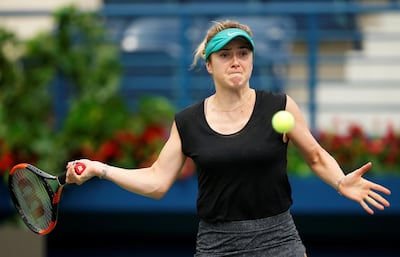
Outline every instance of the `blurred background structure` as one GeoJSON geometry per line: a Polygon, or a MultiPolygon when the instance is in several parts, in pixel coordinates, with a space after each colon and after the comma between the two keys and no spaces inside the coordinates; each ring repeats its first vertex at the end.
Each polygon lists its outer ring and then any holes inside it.
{"type": "MultiPolygon", "coordinates": [[[[176,111],[213,93],[212,81],[202,64],[190,70],[193,52],[204,36],[212,21],[222,19],[235,19],[252,27],[256,48],[252,87],[287,93],[299,103],[313,131],[332,152],[341,144],[340,160],[357,159],[361,162],[373,158],[378,164],[373,178],[392,189],[392,207],[380,215],[367,216],[357,204],[341,198],[330,188],[310,175],[302,165],[291,167],[294,202],[293,214],[311,256],[399,256],[398,235],[400,211],[400,136],[400,1],[393,0],[371,1],[366,0],[286,1],[262,0],[235,1],[213,0],[136,0],[39,1],[3,0],[0,4],[0,27],[13,32],[20,41],[28,40],[41,33],[57,34],[61,27],[51,18],[54,11],[71,3],[83,12],[93,12],[99,15],[106,33],[105,41],[116,46],[120,79],[98,77],[96,82],[101,84],[93,91],[85,91],[85,82],[77,89],[70,89],[72,79],[59,75],[49,83],[54,84],[50,91],[56,129],[69,128],[67,135],[73,137],[84,128],[70,125],[82,117],[77,114],[71,118],[68,113],[71,106],[86,106],[91,99],[83,99],[75,105],[73,97],[100,90],[102,81],[110,83],[109,91],[113,93],[112,82],[117,84],[116,94],[121,96],[129,112],[142,115],[152,130],[145,130],[139,142],[119,133],[103,147],[127,149],[127,145],[117,140],[121,138],[139,148],[148,141],[147,136],[156,134],[162,141],[164,132],[153,126],[154,121],[149,118],[157,110],[170,121],[172,117],[161,110],[172,108],[162,100],[167,98],[176,111]],[[157,97],[155,101],[142,101],[149,96],[157,97]],[[362,156],[365,151],[376,155],[362,156]],[[379,162],[391,163],[388,167],[379,162]]],[[[46,257],[70,256],[132,256],[192,256],[197,220],[195,215],[196,181],[190,172],[178,181],[166,198],[160,201],[151,200],[125,192],[104,181],[95,180],[82,187],[69,186],[62,202],[59,225],[53,233],[45,238],[46,257]],[[98,243],[88,246],[84,240],[93,237],[98,243]]],[[[90,143],[81,149],[67,153],[62,157],[71,158],[77,156],[105,158],[103,152],[95,152],[90,143]]],[[[113,116],[115,130],[120,121],[111,113],[120,107],[119,101],[115,108],[99,106],[110,111],[100,119],[93,120],[93,131],[113,116]]],[[[5,219],[12,211],[0,186],[0,219],[5,219]]],[[[2,129],[0,125],[0,146],[4,148],[7,137],[2,138],[2,129]]],[[[146,164],[128,160],[123,165],[142,165],[146,164]]],[[[0,154],[0,171],[6,161],[0,154]]],[[[8,47],[3,50],[9,55],[16,55],[8,47]]],[[[90,78],[95,73],[87,72],[83,74],[90,78]]],[[[0,87],[0,101],[5,91],[0,87]]],[[[99,49],[96,55],[107,51],[99,49]]],[[[356,168],[352,161],[349,166],[356,168]]]]}

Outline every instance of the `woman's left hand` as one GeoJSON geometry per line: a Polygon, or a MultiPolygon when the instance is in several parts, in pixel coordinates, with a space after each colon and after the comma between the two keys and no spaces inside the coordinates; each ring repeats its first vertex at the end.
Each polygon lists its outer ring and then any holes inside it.
{"type": "Polygon", "coordinates": [[[389,207],[390,203],[377,192],[380,192],[389,195],[391,194],[390,190],[380,185],[367,180],[362,177],[372,166],[371,161],[358,169],[346,175],[340,183],[337,189],[340,194],[346,197],[359,203],[364,209],[364,210],[370,214],[374,214],[373,209],[369,206],[372,206],[380,210],[384,210],[385,207],[389,207]]]}

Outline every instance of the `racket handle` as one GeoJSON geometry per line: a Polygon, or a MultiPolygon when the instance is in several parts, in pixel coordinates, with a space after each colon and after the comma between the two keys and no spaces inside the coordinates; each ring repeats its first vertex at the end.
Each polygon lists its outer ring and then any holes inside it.
{"type": "Polygon", "coordinates": [[[75,169],[76,174],[81,175],[84,171],[86,168],[86,167],[83,163],[79,162],[78,161],[75,165],[74,169],[75,169]]]}
{"type": "Polygon", "coordinates": [[[66,182],[66,172],[67,174],[66,170],[65,172],[58,176],[57,178],[60,185],[64,185],[66,182]]]}
{"type": "MultiPolygon", "coordinates": [[[[75,171],[78,175],[82,174],[83,172],[86,168],[86,167],[83,163],[79,162],[77,162],[74,167],[75,171]]],[[[57,177],[58,179],[58,181],[60,185],[64,185],[66,182],[66,173],[68,172],[65,172],[63,173],[57,177]]]]}

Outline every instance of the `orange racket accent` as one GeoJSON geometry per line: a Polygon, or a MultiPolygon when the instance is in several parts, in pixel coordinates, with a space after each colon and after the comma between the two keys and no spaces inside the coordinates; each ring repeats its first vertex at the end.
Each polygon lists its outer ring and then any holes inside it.
{"type": "Polygon", "coordinates": [[[49,225],[45,230],[41,230],[37,232],[40,235],[45,235],[50,233],[55,227],[57,223],[57,220],[53,221],[51,221],[49,225]]]}
{"type": "Polygon", "coordinates": [[[57,191],[54,195],[53,197],[52,204],[58,204],[60,202],[62,191],[64,186],[63,185],[59,187],[57,191]]]}
{"type": "MultiPolygon", "coordinates": [[[[58,176],[50,174],[28,163],[21,163],[14,166],[9,173],[9,177],[8,184],[11,198],[17,211],[29,229],[40,235],[44,235],[50,233],[55,227],[57,223],[58,211],[58,205],[60,201],[66,178],[66,171],[58,176]],[[49,181],[58,182],[56,184],[49,181]]],[[[86,168],[83,163],[76,163],[75,168],[75,172],[80,175],[86,168]]]]}

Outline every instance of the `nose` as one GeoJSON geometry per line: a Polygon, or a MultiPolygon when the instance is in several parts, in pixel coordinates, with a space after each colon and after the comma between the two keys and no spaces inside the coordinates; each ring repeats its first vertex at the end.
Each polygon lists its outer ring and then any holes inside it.
{"type": "Polygon", "coordinates": [[[239,58],[235,55],[233,55],[232,60],[232,66],[235,67],[239,66],[239,58]]]}

